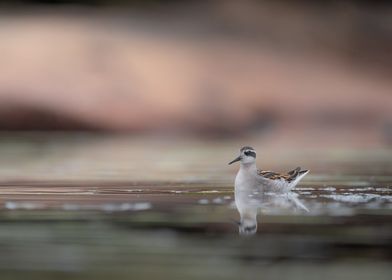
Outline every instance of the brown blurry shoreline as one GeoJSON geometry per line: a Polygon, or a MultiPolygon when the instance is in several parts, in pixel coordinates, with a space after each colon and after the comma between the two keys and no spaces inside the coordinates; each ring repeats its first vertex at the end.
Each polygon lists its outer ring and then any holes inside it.
{"type": "Polygon", "coordinates": [[[36,8],[30,6],[21,12],[2,10],[0,33],[0,49],[2,60],[0,71],[0,130],[82,130],[128,132],[133,133],[169,132],[224,137],[272,130],[277,134],[287,134],[287,138],[298,136],[305,139],[317,135],[321,140],[328,136],[334,141],[365,141],[381,145],[390,145],[391,130],[392,83],[388,66],[391,61],[391,24],[388,18],[392,13],[391,5],[382,7],[348,4],[295,5],[284,2],[275,5],[272,1],[239,3],[219,1],[199,5],[195,3],[160,5],[148,12],[141,10],[123,10],[116,8],[89,9],[77,7],[59,9],[47,6],[36,8]]]}

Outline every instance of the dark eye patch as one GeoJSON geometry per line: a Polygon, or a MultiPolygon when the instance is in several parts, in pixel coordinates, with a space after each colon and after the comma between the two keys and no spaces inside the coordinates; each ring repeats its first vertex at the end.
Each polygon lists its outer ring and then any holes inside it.
{"type": "Polygon", "coordinates": [[[251,156],[255,158],[256,158],[256,153],[252,151],[246,151],[243,153],[247,156],[251,156]]]}
{"type": "Polygon", "coordinates": [[[244,228],[245,232],[252,232],[256,230],[256,225],[252,226],[249,226],[244,228]]]}

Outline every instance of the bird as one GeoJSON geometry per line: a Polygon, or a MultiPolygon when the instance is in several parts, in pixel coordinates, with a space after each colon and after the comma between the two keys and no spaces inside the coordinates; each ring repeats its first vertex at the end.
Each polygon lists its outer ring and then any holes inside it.
{"type": "Polygon", "coordinates": [[[231,164],[240,161],[240,168],[235,179],[235,203],[242,219],[237,223],[239,227],[239,231],[241,235],[252,235],[256,233],[257,229],[257,219],[258,209],[266,207],[288,205],[292,205],[307,212],[310,211],[296,197],[291,191],[298,183],[309,171],[298,167],[285,174],[281,174],[276,172],[260,170],[256,168],[256,152],[251,146],[245,146],[240,149],[240,155],[228,164],[231,164]]]}
{"type": "Polygon", "coordinates": [[[265,191],[280,193],[291,191],[298,183],[310,170],[303,170],[300,166],[294,169],[285,174],[283,174],[271,171],[259,170],[256,166],[256,152],[251,146],[245,146],[240,149],[240,155],[229,163],[229,165],[234,163],[240,161],[240,168],[235,179],[235,189],[252,188],[261,188],[265,191]]]}

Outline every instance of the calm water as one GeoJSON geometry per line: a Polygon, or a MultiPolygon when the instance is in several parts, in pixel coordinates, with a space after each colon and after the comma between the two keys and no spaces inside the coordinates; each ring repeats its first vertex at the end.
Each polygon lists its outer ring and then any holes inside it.
{"type": "Polygon", "coordinates": [[[109,137],[85,135],[54,135],[15,134],[0,136],[0,271],[1,279],[132,279],[139,277],[165,279],[239,279],[316,279],[355,279],[389,279],[392,272],[392,151],[387,149],[356,150],[283,149],[275,150],[270,147],[256,147],[262,155],[258,161],[263,168],[283,171],[299,165],[312,169],[292,194],[280,196],[255,192],[234,196],[233,182],[238,166],[226,166],[242,144],[241,140],[226,142],[161,139],[157,141],[124,137],[109,137]],[[245,219],[250,230],[245,231],[237,222],[245,219]]]}

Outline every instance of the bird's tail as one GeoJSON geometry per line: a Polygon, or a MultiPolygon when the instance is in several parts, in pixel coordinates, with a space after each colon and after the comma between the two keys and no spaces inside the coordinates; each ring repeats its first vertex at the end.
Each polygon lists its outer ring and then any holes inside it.
{"type": "Polygon", "coordinates": [[[298,183],[309,171],[310,170],[301,170],[300,166],[299,168],[298,166],[297,168],[293,170],[288,173],[290,175],[291,179],[290,185],[290,189],[293,189],[298,183]]]}

